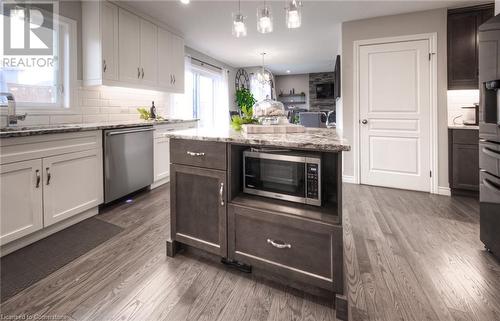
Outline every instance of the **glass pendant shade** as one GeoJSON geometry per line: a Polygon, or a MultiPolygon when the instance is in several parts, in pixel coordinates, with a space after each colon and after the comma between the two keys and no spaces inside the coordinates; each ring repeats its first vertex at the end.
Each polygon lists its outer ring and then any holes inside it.
{"type": "Polygon", "coordinates": [[[270,7],[265,5],[263,6],[258,8],[257,11],[257,28],[258,32],[263,33],[269,33],[273,31],[273,21],[270,7]]]}
{"type": "Polygon", "coordinates": [[[247,28],[244,21],[245,17],[242,15],[238,13],[239,14],[233,14],[233,23],[232,32],[233,36],[238,37],[236,38],[245,37],[247,34],[247,28]]]}
{"type": "Polygon", "coordinates": [[[299,28],[301,25],[301,3],[294,0],[289,3],[289,5],[286,9],[286,21],[287,27],[291,29],[295,28],[299,28]]]}

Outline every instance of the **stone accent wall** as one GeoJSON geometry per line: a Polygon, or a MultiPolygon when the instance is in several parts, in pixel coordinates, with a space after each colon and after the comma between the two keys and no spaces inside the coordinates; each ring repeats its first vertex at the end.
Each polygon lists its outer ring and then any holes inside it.
{"type": "Polygon", "coordinates": [[[335,99],[316,99],[316,84],[331,82],[333,82],[335,78],[334,76],[334,72],[324,72],[320,73],[309,73],[309,95],[310,93],[309,102],[309,108],[311,111],[326,110],[333,110],[335,107],[335,99]]]}

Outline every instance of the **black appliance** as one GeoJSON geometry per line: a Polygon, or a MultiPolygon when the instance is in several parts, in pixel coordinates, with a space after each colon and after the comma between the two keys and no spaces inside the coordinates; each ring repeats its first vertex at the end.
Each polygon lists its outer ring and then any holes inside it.
{"type": "Polygon", "coordinates": [[[243,166],[244,170],[243,177],[243,191],[246,193],[300,203],[312,205],[321,206],[321,159],[319,155],[281,150],[257,149],[244,151],[243,166]]]}
{"type": "Polygon", "coordinates": [[[479,155],[480,179],[480,239],[485,244],[485,248],[492,252],[496,257],[500,258],[500,90],[500,15],[497,15],[479,27],[479,76],[480,98],[479,123],[480,130],[479,155]]]}

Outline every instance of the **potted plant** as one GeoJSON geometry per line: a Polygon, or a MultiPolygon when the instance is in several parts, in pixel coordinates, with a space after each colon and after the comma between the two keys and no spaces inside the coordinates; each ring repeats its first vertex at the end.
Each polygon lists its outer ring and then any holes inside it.
{"type": "Polygon", "coordinates": [[[253,95],[249,90],[245,88],[241,88],[236,91],[236,102],[239,109],[240,115],[236,115],[232,116],[231,122],[231,126],[236,130],[240,131],[243,124],[252,124],[257,122],[253,117],[253,105],[255,104],[256,100],[253,95]]]}

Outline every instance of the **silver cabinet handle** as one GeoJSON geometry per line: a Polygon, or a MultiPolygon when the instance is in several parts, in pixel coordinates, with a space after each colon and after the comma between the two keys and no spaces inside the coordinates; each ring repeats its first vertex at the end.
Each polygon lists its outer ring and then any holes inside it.
{"type": "Polygon", "coordinates": [[[170,78],[170,83],[172,86],[173,82],[173,76],[171,73],[170,78]]]}
{"type": "Polygon", "coordinates": [[[103,63],[103,72],[106,72],[107,68],[106,61],[104,58],[103,63]]]}
{"type": "Polygon", "coordinates": [[[224,206],[225,202],[224,201],[224,184],[222,181],[220,184],[219,196],[220,198],[220,205],[223,206],[224,206]]]}
{"type": "Polygon", "coordinates": [[[291,248],[291,244],[287,243],[277,242],[274,240],[268,238],[267,241],[267,243],[272,245],[272,246],[277,248],[280,249],[291,248]]]}
{"type": "Polygon", "coordinates": [[[106,133],[106,136],[111,136],[124,134],[137,133],[141,132],[154,131],[154,128],[144,128],[140,129],[130,130],[114,131],[111,131],[106,133]]]}
{"type": "Polygon", "coordinates": [[[206,154],[203,152],[195,152],[187,151],[187,153],[189,156],[198,157],[203,156],[206,154]]]}
{"type": "Polygon", "coordinates": [[[35,172],[36,174],[36,188],[39,188],[41,179],[40,170],[37,169],[35,172]]]}
{"type": "Polygon", "coordinates": [[[140,74],[140,69],[138,66],[137,69],[138,74],[137,78],[140,78],[141,72],[140,74]]]}
{"type": "Polygon", "coordinates": [[[142,77],[140,78],[144,79],[144,68],[140,68],[142,69],[142,77]]]}
{"type": "Polygon", "coordinates": [[[51,176],[50,169],[49,167],[46,167],[47,180],[46,185],[49,185],[51,180],[51,176]]]}

